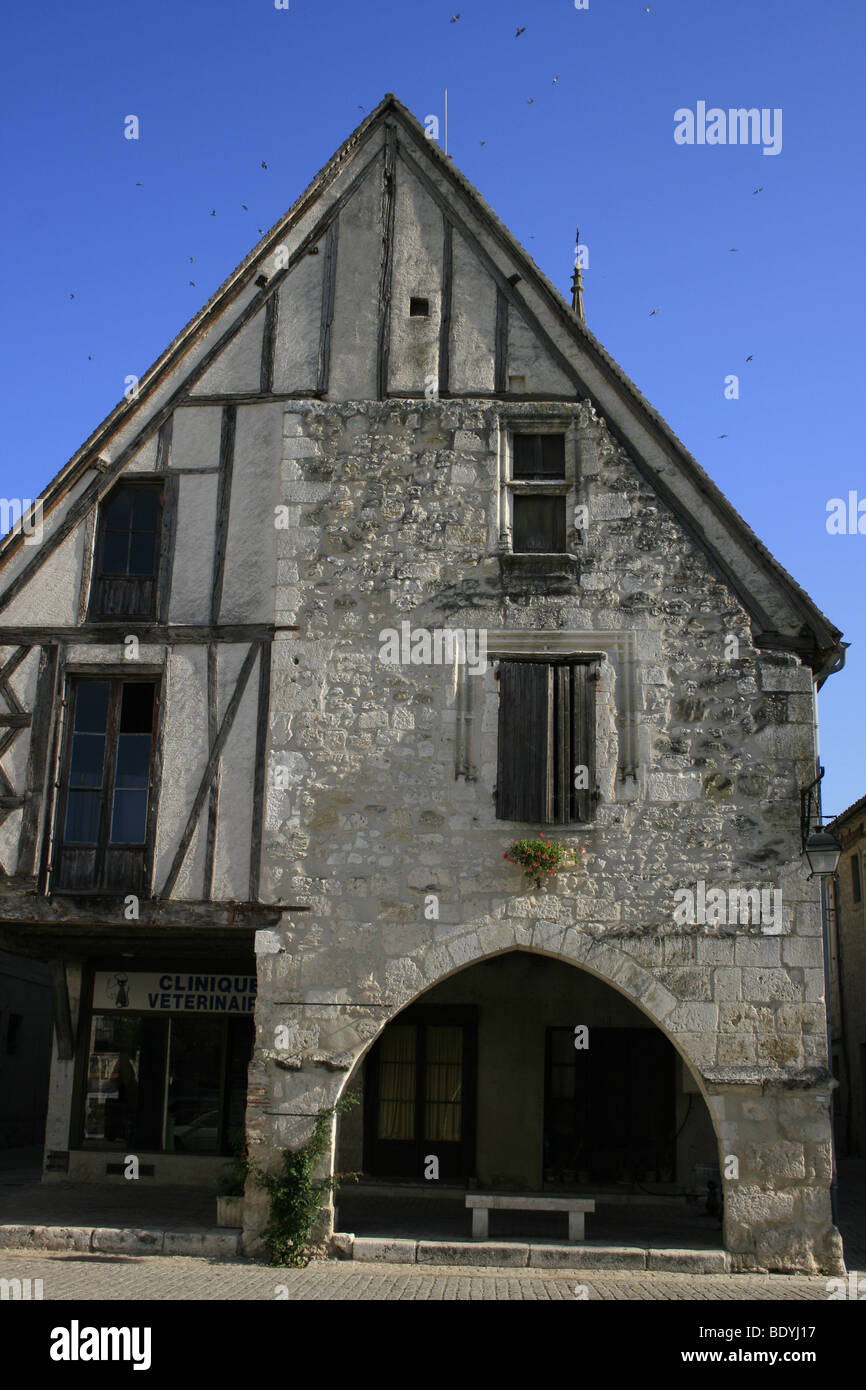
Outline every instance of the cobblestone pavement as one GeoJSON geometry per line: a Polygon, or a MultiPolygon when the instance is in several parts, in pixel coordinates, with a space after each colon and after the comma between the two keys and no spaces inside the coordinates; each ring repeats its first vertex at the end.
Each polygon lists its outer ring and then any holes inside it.
{"type": "Polygon", "coordinates": [[[359,1264],[333,1261],[312,1264],[304,1270],[280,1269],[244,1262],[214,1262],[198,1258],[50,1255],[4,1252],[0,1260],[0,1279],[42,1279],[44,1300],[268,1300],[279,1299],[320,1301],[329,1300],[576,1300],[583,1285],[589,1300],[724,1301],[828,1301],[826,1277],[738,1275],[722,1276],[586,1271],[534,1271],[506,1272],[500,1269],[359,1264]]]}

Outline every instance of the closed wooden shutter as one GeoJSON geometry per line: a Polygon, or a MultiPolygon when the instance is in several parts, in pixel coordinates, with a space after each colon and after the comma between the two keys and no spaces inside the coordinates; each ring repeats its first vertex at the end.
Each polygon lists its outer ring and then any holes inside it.
{"type": "Polygon", "coordinates": [[[499,744],[496,818],[540,824],[584,822],[591,820],[595,777],[594,730],[594,670],[588,663],[539,663],[514,661],[500,664],[499,744]],[[586,768],[586,775],[578,778],[578,768],[586,768]],[[577,780],[587,785],[574,786],[577,780]]]}
{"type": "Polygon", "coordinates": [[[553,820],[553,764],[551,731],[553,720],[553,668],[549,663],[503,662],[500,667],[499,743],[498,747],[497,814],[498,819],[547,823],[553,820]]]}

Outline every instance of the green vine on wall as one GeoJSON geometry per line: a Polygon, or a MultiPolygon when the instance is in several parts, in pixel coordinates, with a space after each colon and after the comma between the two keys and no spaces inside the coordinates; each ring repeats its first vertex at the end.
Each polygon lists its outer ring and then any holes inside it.
{"type": "Polygon", "coordinates": [[[324,1179],[314,1179],[312,1175],[316,1164],[328,1151],[330,1122],[336,1114],[344,1112],[358,1103],[359,1095],[351,1094],[329,1108],[321,1110],[316,1117],[313,1134],[306,1144],[295,1150],[284,1150],[282,1156],[282,1172],[269,1173],[252,1164],[251,1169],[258,1183],[268,1192],[270,1199],[270,1219],[262,1235],[268,1247],[269,1265],[302,1267],[308,1264],[315,1250],[312,1233],[327,1195],[346,1179],[357,1181],[359,1173],[336,1174],[324,1179]]]}

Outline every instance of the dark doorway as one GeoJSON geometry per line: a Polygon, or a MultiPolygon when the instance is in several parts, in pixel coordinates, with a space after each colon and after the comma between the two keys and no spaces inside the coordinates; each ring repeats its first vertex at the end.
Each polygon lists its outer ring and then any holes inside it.
{"type": "Polygon", "coordinates": [[[577,1181],[673,1181],[676,1169],[675,1050],[664,1036],[655,1029],[591,1027],[586,1048],[576,1049],[574,1028],[551,1027],[547,1031],[545,1091],[544,1181],[569,1185],[577,1181]]]}
{"type": "Polygon", "coordinates": [[[423,1180],[425,1165],[431,1156],[437,1158],[439,1180],[463,1180],[475,1171],[476,1009],[469,1007],[438,1008],[409,1008],[385,1028],[371,1052],[366,1071],[364,1141],[364,1171],[378,1177],[423,1180]]]}

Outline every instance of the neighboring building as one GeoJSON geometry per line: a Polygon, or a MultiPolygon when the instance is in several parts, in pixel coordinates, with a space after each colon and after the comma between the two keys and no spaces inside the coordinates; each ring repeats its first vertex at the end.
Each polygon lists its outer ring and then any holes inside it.
{"type": "Polygon", "coordinates": [[[836,1098],[835,1130],[840,1152],[866,1158],[866,797],[862,797],[827,826],[840,842],[842,851],[837,874],[828,883],[831,930],[829,994],[831,1005],[834,1072],[839,1082],[836,1098]]]}
{"type": "Polygon", "coordinates": [[[0,1148],[21,1148],[41,1145],[44,1136],[52,1035],[52,1013],[49,971],[44,964],[0,951],[0,1148]]]}
{"type": "MultiPolygon", "coordinates": [[[[400,104],[388,96],[46,491],[42,545],[9,538],[0,551],[0,690],[17,716],[0,837],[0,938],[9,950],[63,962],[46,1147],[48,1169],[102,1180],[136,1151],[159,1180],[209,1182],[242,1111],[255,1156],[269,1165],[309,1135],[314,1114],[354,1087],[365,1101],[334,1125],[338,1164],[423,1187],[435,1158],[441,1182],[556,1189],[642,1182],[679,1192],[693,1185],[696,1165],[724,1170],[726,1244],[737,1268],[839,1270],[841,1245],[831,1219],[830,1103],[819,892],[800,859],[800,789],[815,780],[815,689],[843,662],[840,634],[782,569],[477,194],[400,104]],[[544,832],[586,857],[537,892],[503,856],[511,841],[544,832]]],[[[246,1241],[255,1250],[264,1217],[261,1191],[247,1192],[246,1241]]]]}

